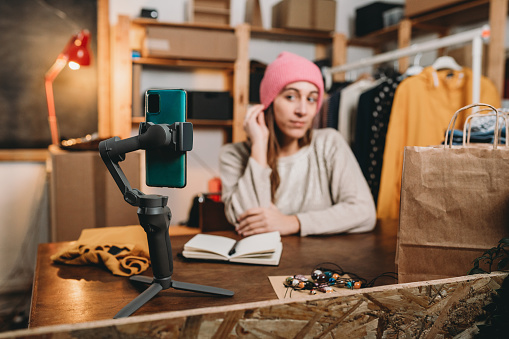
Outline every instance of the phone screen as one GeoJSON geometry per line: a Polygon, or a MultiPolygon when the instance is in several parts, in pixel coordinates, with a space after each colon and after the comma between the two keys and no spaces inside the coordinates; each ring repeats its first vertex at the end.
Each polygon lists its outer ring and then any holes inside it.
{"type": "MultiPolygon", "coordinates": [[[[146,150],[146,185],[156,187],[168,187],[181,188],[186,186],[187,176],[187,157],[186,152],[177,151],[170,147],[164,147],[153,150],[146,150]]],[[[146,91],[145,96],[145,121],[157,124],[172,124],[176,122],[186,122],[186,91],[181,89],[151,89],[146,91]]]]}

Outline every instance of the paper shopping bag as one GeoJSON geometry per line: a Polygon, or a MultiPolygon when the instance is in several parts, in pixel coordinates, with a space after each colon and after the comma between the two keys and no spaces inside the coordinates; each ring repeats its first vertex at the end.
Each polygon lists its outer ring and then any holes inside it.
{"type": "Polygon", "coordinates": [[[482,255],[485,250],[495,246],[501,238],[509,236],[509,147],[495,144],[474,144],[458,146],[449,146],[446,141],[445,146],[419,147],[406,147],[404,153],[397,260],[398,268],[398,277],[400,283],[444,278],[465,275],[473,265],[473,260],[482,255]]]}

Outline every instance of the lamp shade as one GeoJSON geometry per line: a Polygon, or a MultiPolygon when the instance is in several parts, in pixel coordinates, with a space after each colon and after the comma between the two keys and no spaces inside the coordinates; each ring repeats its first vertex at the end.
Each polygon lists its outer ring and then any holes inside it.
{"type": "Polygon", "coordinates": [[[90,65],[91,59],[89,50],[88,46],[90,39],[90,32],[87,30],[81,30],[80,32],[72,37],[63,53],[68,58],[68,62],[74,62],[82,66],[86,66],[90,65]]]}

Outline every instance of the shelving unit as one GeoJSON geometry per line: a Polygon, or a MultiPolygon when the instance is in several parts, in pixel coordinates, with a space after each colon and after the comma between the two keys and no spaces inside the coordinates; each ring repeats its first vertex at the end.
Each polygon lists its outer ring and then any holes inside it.
{"type": "MultiPolygon", "coordinates": [[[[438,33],[440,38],[449,34],[451,27],[479,22],[488,20],[490,27],[490,42],[488,48],[488,62],[487,75],[495,84],[500,94],[503,92],[503,82],[505,63],[505,32],[508,9],[508,0],[472,0],[446,8],[403,20],[397,25],[385,28],[362,37],[356,37],[348,40],[347,44],[350,46],[371,47],[378,53],[383,45],[393,41],[398,41],[398,48],[410,47],[412,38],[432,33],[438,33]]],[[[409,60],[408,57],[399,60],[399,72],[403,72],[409,67],[409,60]]]]}
{"type": "Polygon", "coordinates": [[[112,41],[112,63],[111,101],[112,105],[111,124],[111,134],[124,138],[130,136],[134,124],[139,124],[143,117],[132,117],[132,107],[139,107],[138,99],[131,93],[139,91],[136,86],[143,66],[158,67],[183,70],[212,69],[224,71],[232,85],[228,87],[233,96],[233,120],[190,120],[195,127],[220,128],[224,131],[224,142],[235,142],[244,140],[243,120],[247,109],[249,97],[249,42],[251,38],[307,42],[315,44],[315,58],[324,58],[329,54],[328,47],[332,45],[332,54],[333,66],[346,62],[346,40],[343,35],[318,32],[300,31],[292,31],[280,29],[266,30],[259,28],[253,28],[246,24],[242,24],[234,28],[225,25],[189,24],[182,24],[164,23],[149,19],[131,19],[125,16],[120,16],[117,25],[113,28],[112,41]],[[237,58],[233,61],[220,61],[207,59],[195,60],[176,58],[132,58],[132,50],[142,50],[142,44],[145,37],[145,28],[151,25],[158,26],[190,28],[206,28],[207,30],[228,31],[234,32],[237,39],[237,58]]]}
{"type": "Polygon", "coordinates": [[[248,40],[249,31],[246,24],[235,28],[221,25],[191,24],[182,24],[162,23],[155,20],[145,19],[138,19],[132,20],[126,16],[119,16],[117,25],[113,27],[112,52],[112,103],[111,126],[112,134],[124,138],[130,136],[134,124],[138,124],[144,118],[132,116],[132,108],[139,99],[132,95],[134,86],[140,86],[136,81],[144,66],[159,67],[167,69],[182,69],[191,71],[199,69],[212,69],[224,71],[230,82],[228,88],[232,94],[234,105],[234,115],[232,120],[190,120],[196,127],[207,127],[222,128],[225,132],[225,140],[240,140],[244,139],[243,130],[234,127],[241,125],[247,106],[248,80],[249,64],[246,47],[242,43],[248,40]],[[145,28],[150,25],[163,27],[198,28],[204,28],[211,30],[233,32],[237,38],[237,59],[233,61],[222,61],[206,59],[156,58],[149,57],[132,58],[132,50],[141,51],[145,33],[145,28]]]}

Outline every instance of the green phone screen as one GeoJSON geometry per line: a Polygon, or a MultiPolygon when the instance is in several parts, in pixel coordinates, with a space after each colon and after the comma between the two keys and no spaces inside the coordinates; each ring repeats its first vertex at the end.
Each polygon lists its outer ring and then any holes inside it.
{"type": "MultiPolygon", "coordinates": [[[[186,186],[187,159],[186,152],[180,152],[168,147],[154,150],[147,150],[145,163],[146,169],[146,183],[148,186],[161,187],[170,187],[181,188],[186,186]]],[[[146,91],[145,96],[145,121],[157,124],[172,124],[176,122],[186,122],[186,94],[185,90],[179,89],[151,89],[146,91]]]]}

